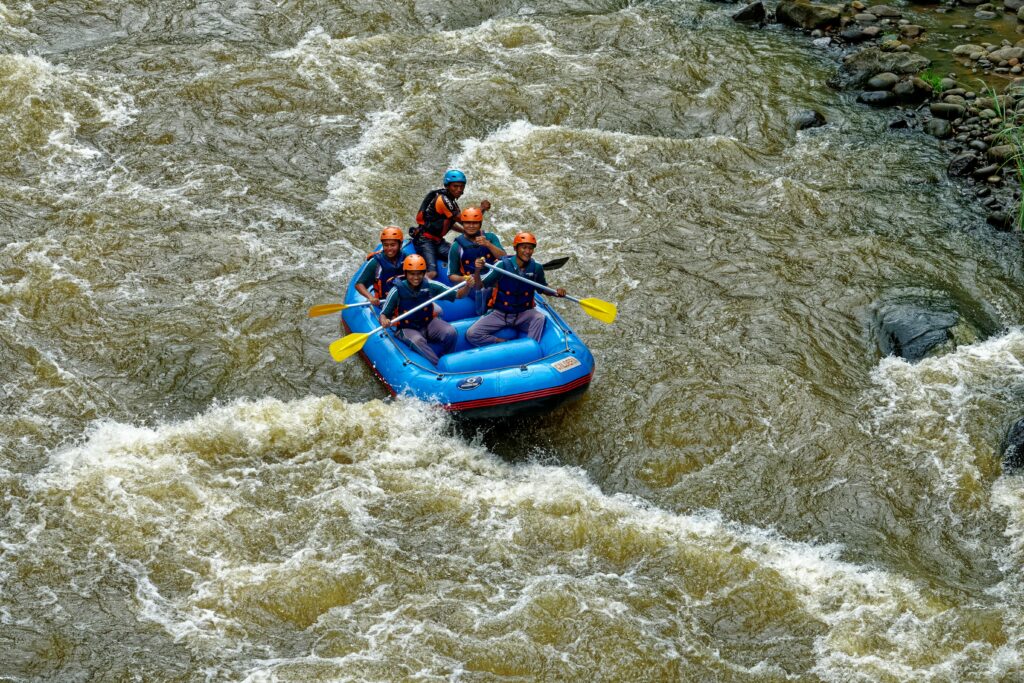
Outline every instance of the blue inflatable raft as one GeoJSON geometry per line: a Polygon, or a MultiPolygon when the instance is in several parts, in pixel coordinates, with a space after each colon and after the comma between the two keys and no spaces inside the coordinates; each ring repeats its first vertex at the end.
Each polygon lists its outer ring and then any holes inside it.
{"type": "MultiPolygon", "coordinates": [[[[451,302],[439,301],[442,318],[453,325],[458,332],[457,350],[441,357],[437,368],[387,329],[368,337],[359,354],[393,395],[411,395],[466,417],[491,419],[548,410],[585,392],[593,376],[595,363],[590,351],[538,292],[536,296],[537,308],[547,319],[540,343],[508,329],[497,334],[511,341],[477,348],[467,343],[464,333],[477,318],[473,295],[451,302]]],[[[378,326],[379,307],[361,306],[343,310],[342,323],[345,333],[368,333],[378,326]]],[[[367,301],[354,289],[358,271],[346,288],[344,303],[355,304],[367,301]]],[[[451,286],[442,266],[436,281],[451,286]]],[[[413,253],[408,243],[402,252],[413,253]]]]}

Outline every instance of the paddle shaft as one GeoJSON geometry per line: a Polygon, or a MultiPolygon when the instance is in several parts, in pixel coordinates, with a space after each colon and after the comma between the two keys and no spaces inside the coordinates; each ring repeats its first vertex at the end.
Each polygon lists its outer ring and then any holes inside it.
{"type": "MultiPolygon", "coordinates": [[[[456,285],[435,296],[423,303],[418,305],[395,318],[390,321],[393,324],[405,318],[451,293],[467,285],[469,281],[464,281],[456,285]]],[[[370,336],[384,329],[383,325],[377,327],[366,334],[370,336]]]]}
{"type": "MultiPolygon", "coordinates": [[[[498,268],[490,264],[485,263],[484,266],[490,270],[498,270],[503,275],[521,281],[549,294],[557,295],[556,290],[528,279],[524,277],[503,269],[498,268]]],[[[564,298],[580,303],[580,299],[574,297],[566,294],[564,298]]]]}

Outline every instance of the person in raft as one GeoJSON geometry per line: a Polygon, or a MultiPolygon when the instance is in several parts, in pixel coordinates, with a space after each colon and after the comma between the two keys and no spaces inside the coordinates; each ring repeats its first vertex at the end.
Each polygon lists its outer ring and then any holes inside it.
{"type": "Polygon", "coordinates": [[[404,238],[401,228],[388,226],[380,234],[381,249],[371,253],[365,258],[367,262],[358,277],[355,287],[356,291],[369,300],[373,306],[379,307],[382,300],[392,289],[395,278],[401,276],[403,272],[402,259],[400,253],[402,242],[404,238]]]}
{"type": "MultiPolygon", "coordinates": [[[[392,326],[391,317],[400,315],[448,289],[442,284],[425,279],[426,263],[420,255],[409,255],[404,259],[403,266],[404,275],[394,279],[394,285],[385,300],[379,319],[380,325],[386,329],[392,326]]],[[[457,332],[453,326],[436,316],[435,307],[431,305],[396,323],[398,330],[396,335],[436,366],[439,358],[428,342],[439,343],[442,347],[441,356],[454,350],[457,339],[457,332]]],[[[451,291],[445,299],[449,301],[464,297],[473,288],[464,286],[457,292],[451,291]]]]}
{"type": "MultiPolygon", "coordinates": [[[[475,261],[476,269],[473,276],[476,288],[495,285],[489,304],[492,309],[469,327],[466,333],[467,342],[475,346],[479,346],[507,341],[494,335],[501,329],[508,328],[526,332],[529,337],[539,343],[544,329],[545,318],[543,314],[535,310],[534,287],[515,279],[501,275],[502,270],[527,278],[541,285],[548,286],[542,265],[532,258],[537,242],[535,236],[527,232],[520,232],[514,236],[513,245],[516,255],[503,257],[497,265],[483,276],[485,257],[480,257],[475,261]]],[[[567,293],[563,288],[556,288],[557,296],[562,297],[567,293]]]]}
{"type": "MultiPolygon", "coordinates": [[[[454,283],[467,279],[471,280],[476,267],[477,258],[483,257],[486,263],[495,264],[497,260],[507,255],[496,234],[489,232],[481,232],[483,216],[482,210],[475,207],[467,207],[461,211],[461,221],[465,233],[456,236],[449,253],[448,264],[449,279],[454,283]]],[[[474,289],[476,301],[476,315],[482,315],[486,312],[488,300],[491,295],[490,288],[474,289]]]]}
{"type": "MultiPolygon", "coordinates": [[[[416,252],[427,261],[427,278],[436,278],[438,260],[447,261],[451,244],[443,238],[451,229],[462,233],[462,229],[458,224],[461,212],[457,201],[462,195],[466,186],[466,176],[461,170],[450,169],[443,175],[443,188],[429,191],[422,201],[416,217],[417,225],[412,228],[411,235],[416,252]]],[[[485,200],[480,203],[481,212],[488,211],[491,205],[489,201],[485,200]]]]}

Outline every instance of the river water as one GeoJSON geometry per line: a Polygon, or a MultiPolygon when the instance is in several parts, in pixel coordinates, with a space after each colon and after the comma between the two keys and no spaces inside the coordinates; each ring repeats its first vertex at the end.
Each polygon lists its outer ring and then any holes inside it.
{"type": "Polygon", "coordinates": [[[0,404],[0,681],[674,680],[763,681],[939,681],[1024,679],[1024,484],[1000,469],[1000,439],[1024,403],[1024,276],[1019,237],[990,233],[974,204],[943,176],[943,154],[929,137],[887,131],[888,117],[827,88],[834,58],[785,30],[750,31],[730,22],[731,7],[695,1],[403,2],[300,0],[65,2],[0,3],[0,404]],[[326,353],[338,323],[304,316],[310,304],[335,301],[384,224],[409,225],[420,198],[453,165],[468,173],[467,201],[492,200],[486,224],[506,241],[521,227],[539,235],[538,257],[574,256],[551,280],[577,294],[615,301],[621,316],[607,327],[568,303],[563,314],[595,352],[598,374],[586,397],[545,417],[481,429],[455,425],[433,408],[408,399],[391,400],[360,361],[335,364],[326,353]],[[872,325],[878,303],[903,297],[950,302],[996,331],[985,336],[958,327],[958,346],[914,365],[878,353],[872,325]],[[830,125],[796,133],[786,117],[813,104],[830,125]]]}

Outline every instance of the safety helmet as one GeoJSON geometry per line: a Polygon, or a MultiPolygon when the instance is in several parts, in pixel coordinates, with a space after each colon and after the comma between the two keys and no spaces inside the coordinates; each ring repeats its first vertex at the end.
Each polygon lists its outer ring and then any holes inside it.
{"type": "Polygon", "coordinates": [[[406,257],[403,262],[403,271],[426,271],[426,262],[421,255],[413,254],[406,257]]]}
{"type": "Polygon", "coordinates": [[[537,243],[536,237],[532,234],[528,232],[518,232],[513,239],[513,248],[521,244],[530,244],[536,247],[537,243]]]}
{"type": "Polygon", "coordinates": [[[443,184],[446,188],[450,183],[461,183],[465,184],[467,181],[465,174],[461,171],[456,169],[449,169],[444,175],[443,180],[443,184]]]}
{"type": "Polygon", "coordinates": [[[380,241],[389,240],[395,240],[402,241],[404,238],[402,230],[399,227],[389,226],[384,228],[380,234],[380,241]]]}
{"type": "Polygon", "coordinates": [[[461,222],[483,222],[483,213],[480,208],[474,207],[468,207],[461,210],[460,219],[461,222]]]}

